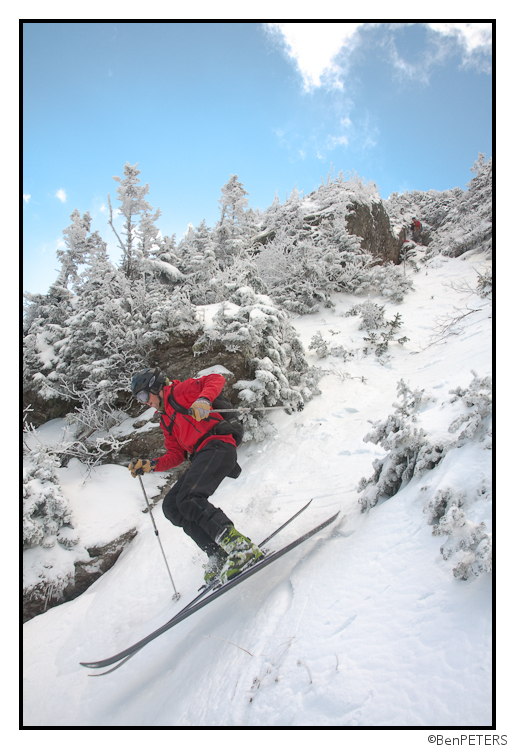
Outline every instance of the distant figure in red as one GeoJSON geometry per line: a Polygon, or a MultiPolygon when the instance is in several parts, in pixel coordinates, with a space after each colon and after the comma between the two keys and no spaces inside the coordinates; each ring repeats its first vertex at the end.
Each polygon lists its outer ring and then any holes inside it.
{"type": "Polygon", "coordinates": [[[413,217],[411,226],[412,236],[413,241],[420,243],[420,236],[422,228],[421,222],[415,217],[413,217]]]}

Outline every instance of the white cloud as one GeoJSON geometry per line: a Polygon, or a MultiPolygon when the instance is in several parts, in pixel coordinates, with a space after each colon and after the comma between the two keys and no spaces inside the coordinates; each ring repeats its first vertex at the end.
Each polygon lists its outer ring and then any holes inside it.
{"type": "Polygon", "coordinates": [[[343,49],[353,49],[356,43],[356,31],[364,23],[269,23],[263,25],[270,33],[281,38],[284,43],[288,56],[295,61],[303,79],[305,91],[310,91],[323,85],[333,88],[344,88],[341,80],[342,68],[334,59],[343,49]]]}
{"type": "Polygon", "coordinates": [[[56,197],[64,203],[66,202],[66,194],[64,190],[60,189],[56,192],[55,197],[56,197]]]}
{"type": "Polygon", "coordinates": [[[344,146],[348,145],[348,138],[344,134],[340,136],[329,136],[327,143],[327,147],[331,150],[338,146],[344,146]]]}
{"type": "Polygon", "coordinates": [[[477,50],[486,51],[491,49],[492,41],[492,23],[428,23],[427,25],[433,30],[445,36],[451,36],[456,37],[457,41],[464,47],[467,53],[471,53],[477,50]]]}
{"type": "MultiPolygon", "coordinates": [[[[412,79],[419,79],[424,83],[429,83],[429,68],[447,56],[441,51],[435,56],[426,51],[424,64],[413,65],[404,60],[397,52],[392,34],[400,27],[418,25],[411,23],[345,23],[267,23],[262,26],[276,40],[281,42],[289,58],[293,60],[302,76],[305,91],[309,92],[322,87],[342,90],[350,53],[361,43],[360,27],[376,28],[383,27],[386,36],[385,41],[390,49],[390,60],[397,72],[412,79]]],[[[485,65],[485,56],[491,54],[492,38],[492,23],[421,23],[442,39],[452,39],[458,43],[462,51],[464,65],[477,64],[479,68],[488,69],[485,65]]]]}
{"type": "Polygon", "coordinates": [[[29,194],[23,194],[23,199],[27,204],[32,196],[29,194]]]}

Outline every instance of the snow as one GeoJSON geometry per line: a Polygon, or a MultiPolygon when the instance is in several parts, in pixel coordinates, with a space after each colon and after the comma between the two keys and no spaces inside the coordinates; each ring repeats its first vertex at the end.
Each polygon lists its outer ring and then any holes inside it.
{"type": "MultiPolygon", "coordinates": [[[[477,489],[491,478],[491,451],[476,440],[450,450],[436,468],[415,477],[395,495],[361,514],[357,486],[361,478],[373,475],[372,462],[386,454],[382,447],[363,440],[374,422],[386,419],[398,401],[397,384],[402,378],[412,390],[425,389],[416,425],[440,440],[454,441],[447,427],[465,408],[448,391],[469,386],[474,376],[491,375],[491,302],[456,290],[458,282],[467,281],[473,289],[486,256],[468,253],[457,258],[439,256],[411,275],[415,288],[400,305],[377,298],[388,320],[401,313],[400,334],[410,338],[403,346],[390,342],[388,362],[363,353],[359,319],[344,314],[361,299],[344,294],[334,297],[335,308],[293,320],[311,362],[322,369],[321,392],[298,413],[269,412],[277,434],[267,441],[246,443],[239,449],[240,479],[225,479],[213,498],[240,530],[258,542],[312,498],[310,508],[270,543],[277,549],[338,511],[338,521],[295,550],[155,640],[113,674],[93,679],[78,662],[99,659],[121,651],[167,621],[195,596],[202,581],[204,556],[190,539],[164,519],[159,502],[153,513],[181,601],[172,603],[173,591],[138,483],[123,466],[103,465],[88,472],[76,459],[59,471],[62,489],[71,506],[82,546],[101,544],[136,526],[138,534],[113,567],[78,598],[48,611],[24,624],[24,727],[67,728],[311,727],[386,728],[452,727],[469,729],[492,726],[492,575],[457,580],[451,572],[463,552],[445,561],[439,550],[446,538],[433,536],[423,506],[440,489],[451,487],[468,495],[467,518],[492,530],[490,497],[477,489]],[[307,347],[318,330],[332,346],[342,345],[356,353],[348,362],[331,355],[321,360],[307,347]],[[461,320],[458,333],[438,340],[437,321],[468,304],[477,311],[461,320]]],[[[42,441],[57,439],[64,422],[56,419],[37,430],[42,441]]],[[[163,474],[143,478],[149,497],[158,494],[163,474]]],[[[219,305],[205,305],[210,318],[219,305]]]]}
{"type": "Polygon", "coordinates": [[[165,274],[169,278],[173,280],[178,280],[184,277],[181,271],[171,264],[170,263],[152,258],[145,258],[143,267],[151,272],[155,271],[159,271],[165,274]]]}
{"type": "Polygon", "coordinates": [[[41,333],[36,336],[38,345],[39,357],[42,363],[44,369],[51,366],[52,359],[55,358],[55,351],[53,346],[47,342],[45,334],[41,333]]]}
{"type": "Polygon", "coordinates": [[[221,302],[205,305],[197,305],[196,310],[197,319],[202,322],[205,330],[214,328],[216,325],[214,318],[219,311],[223,307],[225,317],[236,317],[241,307],[231,302],[221,302]]]}
{"type": "Polygon", "coordinates": [[[211,374],[220,374],[224,376],[229,375],[233,375],[233,373],[222,365],[216,365],[203,369],[197,372],[195,376],[199,378],[211,374]]]}

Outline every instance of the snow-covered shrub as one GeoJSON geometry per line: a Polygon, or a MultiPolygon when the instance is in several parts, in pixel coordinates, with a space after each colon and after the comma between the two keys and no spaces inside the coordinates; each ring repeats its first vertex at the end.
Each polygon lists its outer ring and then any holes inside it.
{"type": "Polygon", "coordinates": [[[491,294],[493,290],[493,284],[492,271],[491,267],[487,267],[483,274],[477,272],[478,276],[477,287],[477,292],[479,296],[483,298],[487,298],[491,294]]]}
{"type": "Polygon", "coordinates": [[[402,396],[402,402],[395,405],[395,412],[389,415],[386,420],[373,423],[374,429],[364,437],[364,441],[379,444],[387,451],[387,456],[373,461],[374,474],[369,479],[361,478],[357,491],[365,493],[359,501],[363,512],[376,505],[381,497],[390,497],[394,495],[415,476],[432,469],[441,461],[447,450],[447,446],[439,443],[433,444],[424,430],[412,426],[418,420],[415,413],[422,401],[427,401],[423,390],[412,391],[401,379],[398,385],[398,395],[402,396]]]}
{"type": "Polygon", "coordinates": [[[435,496],[429,500],[423,508],[423,512],[428,514],[428,523],[435,526],[452,506],[460,507],[463,505],[464,497],[463,493],[456,494],[452,489],[448,488],[444,490],[438,490],[435,496]]]}
{"type": "Polygon", "coordinates": [[[493,563],[492,556],[492,538],[488,533],[487,536],[477,543],[453,569],[454,576],[465,580],[469,578],[471,573],[477,577],[482,574],[491,572],[493,563]]]}
{"type": "MultiPolygon", "coordinates": [[[[394,340],[395,330],[401,326],[401,316],[397,313],[394,319],[390,321],[385,321],[386,331],[381,331],[377,333],[370,331],[368,336],[363,339],[373,347],[377,357],[381,360],[385,355],[388,349],[389,342],[394,340]]],[[[406,336],[396,339],[396,342],[402,345],[409,340],[406,336]]],[[[368,353],[368,347],[364,347],[365,354],[368,353]]]]}
{"type": "MultiPolygon", "coordinates": [[[[250,287],[242,287],[232,294],[229,302],[223,303],[213,318],[213,325],[207,328],[193,346],[194,353],[204,353],[214,346],[222,345],[229,351],[238,351],[242,353],[253,374],[253,380],[240,380],[232,386],[238,391],[242,406],[258,407],[285,404],[297,405],[307,401],[320,392],[317,387],[319,374],[308,367],[302,345],[295,330],[290,324],[288,313],[273,304],[269,297],[258,294],[250,287]]],[[[258,441],[268,435],[271,427],[251,414],[244,414],[245,440],[255,437],[258,441]]]]}
{"type": "Polygon", "coordinates": [[[400,303],[403,299],[407,292],[414,289],[412,280],[406,276],[400,268],[392,263],[384,265],[376,265],[370,272],[370,286],[378,290],[382,297],[389,299],[390,301],[400,303]]]}
{"type": "Polygon", "coordinates": [[[339,345],[340,346],[334,346],[329,349],[329,354],[332,356],[343,359],[343,361],[348,361],[352,357],[354,357],[354,353],[343,346],[339,345]]]}
{"type": "Polygon", "coordinates": [[[329,355],[341,358],[345,361],[354,356],[352,352],[346,349],[342,346],[338,346],[330,347],[323,337],[319,330],[313,337],[308,348],[310,350],[315,350],[319,358],[324,358],[329,355]]]}
{"type": "Polygon", "coordinates": [[[384,313],[385,308],[378,305],[368,300],[360,304],[355,305],[345,313],[345,316],[355,316],[359,315],[361,318],[359,329],[362,330],[364,329],[368,331],[384,327],[385,324],[384,313]]]}
{"type": "Polygon", "coordinates": [[[477,524],[467,519],[465,512],[456,504],[452,504],[434,527],[432,532],[433,536],[448,536],[440,550],[444,559],[448,559],[460,551],[468,552],[453,570],[454,577],[466,579],[472,574],[478,576],[484,572],[490,572],[492,568],[492,542],[491,535],[486,532],[486,526],[484,522],[477,524]]]}
{"type": "Polygon", "coordinates": [[[462,444],[467,440],[477,436],[481,441],[487,437],[492,409],[492,378],[488,376],[481,378],[473,371],[474,378],[468,388],[464,389],[459,387],[449,392],[455,396],[451,401],[451,404],[460,400],[467,411],[455,418],[449,427],[449,433],[457,433],[465,423],[467,425],[460,433],[458,437],[458,444],[462,444]]]}
{"type": "MultiPolygon", "coordinates": [[[[362,319],[359,329],[366,329],[369,335],[363,338],[374,350],[377,357],[381,359],[386,354],[389,342],[393,340],[395,332],[401,325],[401,316],[398,312],[393,320],[389,321],[384,318],[384,307],[380,307],[376,304],[368,301],[361,304],[356,305],[346,312],[346,316],[355,316],[359,314],[362,319]],[[387,328],[379,333],[373,332],[381,328],[387,328]]],[[[406,336],[398,338],[396,342],[402,345],[409,340],[406,336]]],[[[368,354],[369,346],[364,346],[364,354],[368,354]]]]}
{"type": "Polygon", "coordinates": [[[67,547],[78,542],[77,536],[72,532],[72,515],[68,502],[62,493],[56,472],[60,461],[43,445],[37,445],[28,452],[24,460],[23,483],[23,548],[28,549],[39,546],[50,549],[57,542],[67,547]]]}
{"type": "Polygon", "coordinates": [[[267,285],[268,291],[274,302],[295,314],[305,314],[317,312],[321,306],[331,307],[330,295],[338,290],[337,277],[341,269],[335,252],[325,245],[316,245],[310,237],[303,237],[299,231],[280,227],[273,240],[266,245],[256,257],[256,265],[260,276],[267,285]]]}
{"type": "Polygon", "coordinates": [[[323,358],[327,356],[329,351],[328,344],[323,337],[320,331],[316,331],[318,332],[313,336],[307,350],[315,350],[319,358],[323,358]]]}

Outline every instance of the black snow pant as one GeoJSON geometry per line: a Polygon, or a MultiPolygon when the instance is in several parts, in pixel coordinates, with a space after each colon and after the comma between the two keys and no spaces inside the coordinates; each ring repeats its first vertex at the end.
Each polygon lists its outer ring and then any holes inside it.
{"type": "Polygon", "coordinates": [[[218,440],[212,440],[198,452],[197,452],[188,471],[180,478],[166,495],[163,502],[163,511],[166,518],[179,527],[194,540],[197,545],[210,556],[220,548],[214,541],[223,528],[233,523],[222,511],[211,504],[208,500],[228,474],[238,474],[236,448],[231,444],[218,440]]]}

